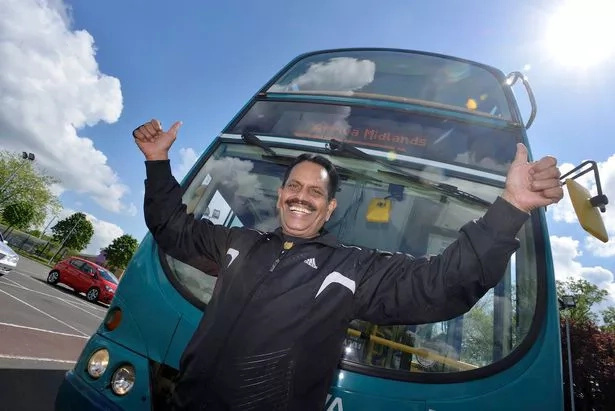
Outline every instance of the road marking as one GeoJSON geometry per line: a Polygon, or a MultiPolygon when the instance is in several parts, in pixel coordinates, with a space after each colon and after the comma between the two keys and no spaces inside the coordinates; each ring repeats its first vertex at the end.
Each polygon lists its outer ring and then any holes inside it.
{"type": "Polygon", "coordinates": [[[74,364],[77,362],[76,361],[57,359],[38,357],[20,356],[0,354],[0,359],[9,359],[22,360],[33,361],[50,362],[54,362],[70,364],[74,364]]]}
{"type": "Polygon", "coordinates": [[[43,314],[72,329],[76,331],[84,336],[88,337],[88,335],[80,330],[61,320],[49,314],[30,304],[16,297],[5,291],[0,289],[0,292],[5,294],[12,298],[37,311],[43,314]]]}
{"type": "MultiPolygon", "coordinates": [[[[90,308],[101,311],[106,313],[107,309],[99,307],[89,302],[85,302],[81,300],[76,297],[71,297],[72,300],[73,298],[73,303],[78,303],[89,308],[90,308]]],[[[16,273],[37,283],[40,283],[36,279],[31,277],[31,276],[18,271],[15,271],[16,273]]],[[[27,271],[23,271],[26,273],[29,273],[33,275],[37,275],[36,273],[32,273],[27,271]]],[[[49,286],[51,286],[47,283],[43,283],[46,284],[49,286]]],[[[55,296],[56,298],[60,298],[61,297],[55,296]]]]}
{"type": "MultiPolygon", "coordinates": [[[[5,283],[5,285],[21,288],[21,289],[26,290],[31,292],[58,299],[67,304],[76,308],[101,320],[105,317],[104,316],[100,316],[91,312],[90,312],[79,306],[63,298],[42,292],[30,289],[26,287],[20,286],[17,282],[17,285],[16,285],[5,283]]],[[[1,281],[0,284],[2,284],[1,281]]]]}
{"type": "MultiPolygon", "coordinates": [[[[8,281],[12,283],[16,286],[23,289],[27,289],[26,287],[11,279],[3,277],[0,277],[0,280],[2,280],[1,284],[2,283],[5,281],[8,281]]],[[[6,283],[8,285],[12,285],[7,283],[6,283]]]]}
{"type": "Polygon", "coordinates": [[[33,331],[49,333],[53,334],[58,335],[77,338],[84,339],[89,339],[89,337],[73,334],[60,332],[49,330],[38,328],[26,326],[15,324],[10,323],[0,322],[0,326],[12,327],[17,328],[25,329],[33,331]]]}

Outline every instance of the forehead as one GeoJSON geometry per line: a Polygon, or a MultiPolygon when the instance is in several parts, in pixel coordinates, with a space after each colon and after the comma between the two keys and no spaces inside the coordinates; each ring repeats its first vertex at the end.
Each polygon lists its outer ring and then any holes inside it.
{"type": "Polygon", "coordinates": [[[325,168],[318,164],[308,161],[304,161],[294,166],[289,175],[288,181],[297,181],[303,184],[317,185],[326,188],[329,180],[329,176],[325,168]]]}

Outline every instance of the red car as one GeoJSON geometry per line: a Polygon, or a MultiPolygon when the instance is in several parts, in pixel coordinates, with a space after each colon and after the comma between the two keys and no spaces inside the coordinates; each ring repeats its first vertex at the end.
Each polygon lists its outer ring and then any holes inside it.
{"type": "Polygon", "coordinates": [[[98,301],[109,304],[115,293],[117,285],[119,281],[113,274],[104,268],[87,260],[76,257],[72,257],[57,263],[49,273],[46,281],[50,284],[62,283],[72,288],[78,293],[84,292],[88,301],[94,302],[98,301]]]}

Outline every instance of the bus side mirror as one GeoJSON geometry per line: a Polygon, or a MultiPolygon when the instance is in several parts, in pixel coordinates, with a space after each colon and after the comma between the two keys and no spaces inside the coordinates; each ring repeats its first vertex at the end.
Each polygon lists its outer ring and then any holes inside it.
{"type": "Polygon", "coordinates": [[[608,235],[600,212],[605,212],[608,201],[607,197],[602,192],[597,166],[594,161],[586,161],[561,177],[565,182],[574,209],[578,220],[584,230],[596,238],[604,242],[608,242],[608,235]],[[592,170],[593,168],[598,195],[593,197],[585,187],[573,180],[574,179],[592,170]],[[592,166],[588,169],[578,173],[570,178],[566,178],[587,164],[592,166]]]}
{"type": "Polygon", "coordinates": [[[587,189],[582,186],[574,180],[569,179],[565,181],[574,210],[581,225],[589,234],[606,243],[608,240],[608,235],[603,220],[597,207],[592,205],[592,197],[587,189]]]}

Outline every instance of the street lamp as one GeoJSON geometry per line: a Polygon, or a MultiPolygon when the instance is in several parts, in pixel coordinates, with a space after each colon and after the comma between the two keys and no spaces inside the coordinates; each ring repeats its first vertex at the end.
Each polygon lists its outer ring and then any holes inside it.
{"type": "MultiPolygon", "coordinates": [[[[572,361],[570,339],[569,320],[568,316],[565,316],[564,319],[565,320],[566,332],[567,355],[568,361],[569,383],[571,410],[575,411],[574,390],[573,383],[572,361]]],[[[565,295],[557,298],[560,306],[560,310],[564,310],[574,308],[576,307],[576,301],[574,296],[570,295],[565,295]]]]}
{"type": "MultiPolygon", "coordinates": [[[[27,162],[28,161],[23,161],[21,165],[18,166],[0,188],[0,192],[1,194],[4,190],[16,175],[19,169],[20,170],[27,162]]],[[[34,161],[36,156],[32,153],[22,152],[21,156],[23,160],[34,161]]]]}

